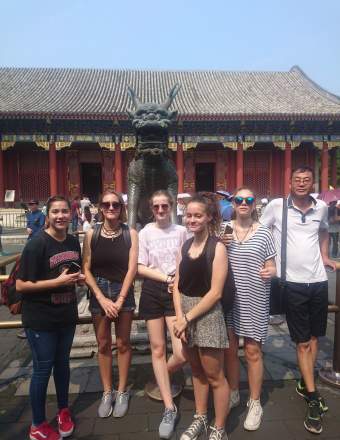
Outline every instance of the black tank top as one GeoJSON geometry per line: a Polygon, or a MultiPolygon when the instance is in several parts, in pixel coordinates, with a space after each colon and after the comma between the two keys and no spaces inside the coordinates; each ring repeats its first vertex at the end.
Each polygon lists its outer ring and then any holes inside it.
{"type": "Polygon", "coordinates": [[[211,280],[207,275],[209,273],[208,263],[208,259],[206,254],[207,250],[207,245],[209,240],[216,240],[216,237],[208,237],[202,252],[197,258],[192,258],[187,254],[194,239],[192,238],[188,240],[183,244],[182,251],[182,259],[179,268],[179,283],[178,287],[180,292],[186,296],[195,297],[202,297],[211,289],[211,280]]]}
{"type": "Polygon", "coordinates": [[[123,234],[113,240],[99,235],[98,242],[91,254],[91,271],[93,275],[105,278],[111,281],[114,281],[122,283],[126,275],[128,269],[129,253],[130,249],[128,248],[124,239],[123,234]]]}

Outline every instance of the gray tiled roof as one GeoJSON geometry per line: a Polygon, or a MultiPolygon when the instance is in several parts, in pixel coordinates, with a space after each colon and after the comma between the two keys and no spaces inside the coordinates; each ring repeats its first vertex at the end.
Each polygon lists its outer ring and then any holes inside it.
{"type": "Polygon", "coordinates": [[[33,117],[40,116],[93,118],[124,117],[127,108],[132,106],[127,94],[127,85],[133,86],[142,101],[163,101],[171,87],[176,83],[182,85],[172,107],[178,109],[181,117],[191,119],[234,119],[238,118],[271,119],[301,118],[312,119],[323,118],[340,119],[340,98],[324,90],[311,81],[298,67],[294,67],[288,72],[235,72],[213,71],[170,71],[124,70],[51,68],[0,68],[0,117],[33,117]]]}

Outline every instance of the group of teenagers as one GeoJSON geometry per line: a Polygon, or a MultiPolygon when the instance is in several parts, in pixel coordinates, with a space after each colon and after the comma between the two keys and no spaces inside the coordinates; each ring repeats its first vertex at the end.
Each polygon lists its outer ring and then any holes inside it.
{"type": "Polygon", "coordinates": [[[62,196],[51,197],[47,204],[47,228],[27,243],[22,255],[16,287],[23,295],[22,318],[33,358],[33,371],[30,387],[30,396],[33,418],[29,434],[31,440],[41,439],[56,440],[72,435],[75,427],[68,404],[68,391],[70,376],[69,357],[77,320],[76,285],[86,283],[90,291],[90,308],[98,346],[98,361],[103,393],[98,409],[98,417],[124,417],[129,405],[128,375],[132,354],[130,339],[131,326],[136,306],[133,285],[136,275],[143,278],[138,317],[145,320],[149,337],[153,370],[165,408],[159,427],[159,438],[172,438],[179,415],[171,393],[171,376],[186,363],[190,363],[195,401],[195,413],[191,424],[181,435],[181,440],[195,440],[205,431],[210,440],[227,440],[225,428],[229,411],[240,404],[240,367],[238,355],[239,338],[244,337],[244,353],[248,368],[249,395],[244,428],[250,432],[259,428],[263,414],[260,400],[264,369],[262,351],[268,332],[270,287],[272,278],[280,274],[280,246],[283,202],[288,204],[287,285],[287,321],[292,340],[296,343],[298,363],[302,374],[295,390],[306,399],[307,409],[304,426],[313,433],[322,432],[322,415],[327,409],[326,403],[315,388],[314,369],[317,353],[317,337],[325,335],[327,319],[327,278],[324,265],[334,265],[328,258],[327,208],[324,203],[310,197],[314,182],[313,171],[307,167],[300,167],[291,173],[291,195],[286,199],[274,199],[267,207],[259,222],[257,215],[255,193],[247,187],[236,189],[233,199],[234,217],[228,225],[221,223],[219,208],[214,198],[206,194],[196,194],[187,202],[185,213],[185,227],[170,222],[174,200],[168,192],[159,190],[149,199],[154,221],[146,225],[139,233],[128,227],[124,202],[120,194],[112,190],[104,191],[99,204],[102,223],[87,231],[84,241],[82,257],[78,240],[67,233],[71,215],[69,201],[62,196]],[[58,407],[56,431],[46,420],[45,407],[47,386],[52,370],[56,389],[58,407]],[[236,293],[232,309],[226,315],[220,302],[228,273],[228,258],[235,279],[236,293]],[[113,389],[111,323],[115,326],[118,372],[117,389],[113,389]],[[209,428],[208,403],[209,388],[213,395],[214,420],[209,428]],[[166,358],[166,328],[171,338],[172,355],[166,358]]]}

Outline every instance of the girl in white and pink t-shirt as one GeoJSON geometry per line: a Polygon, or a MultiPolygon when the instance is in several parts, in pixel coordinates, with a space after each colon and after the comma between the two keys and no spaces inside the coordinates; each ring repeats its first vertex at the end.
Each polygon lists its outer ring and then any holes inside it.
{"type": "Polygon", "coordinates": [[[164,438],[170,438],[174,430],[177,419],[177,410],[172,397],[169,375],[177,370],[186,362],[182,350],[181,341],[174,336],[173,327],[175,316],[172,293],[176,266],[176,261],[182,245],[187,240],[187,233],[185,227],[171,223],[170,213],[174,202],[169,192],[161,190],[154,193],[150,200],[150,205],[154,216],[155,222],[147,224],[139,233],[139,247],[138,272],[144,279],[139,307],[139,314],[141,318],[146,320],[151,349],[153,369],[160,392],[165,405],[165,411],[159,429],[159,437],[164,438]],[[166,355],[165,325],[167,326],[172,342],[173,353],[167,362],[166,355]]]}

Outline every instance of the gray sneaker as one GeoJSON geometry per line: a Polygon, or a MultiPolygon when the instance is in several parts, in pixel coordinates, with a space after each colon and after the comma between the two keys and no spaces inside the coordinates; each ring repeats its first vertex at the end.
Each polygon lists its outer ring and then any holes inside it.
{"type": "Polygon", "coordinates": [[[117,391],[116,396],[116,398],[113,413],[113,417],[119,418],[124,416],[127,412],[128,408],[129,398],[130,398],[129,391],[123,392],[117,391]]]}
{"type": "Polygon", "coordinates": [[[107,391],[108,392],[104,392],[102,397],[101,402],[98,408],[98,415],[100,418],[104,418],[109,417],[112,413],[112,405],[114,401],[115,397],[115,392],[107,391]]]}
{"type": "Polygon", "coordinates": [[[166,408],[163,414],[163,417],[161,422],[159,426],[159,437],[162,439],[170,439],[174,432],[175,427],[178,416],[178,414],[176,406],[174,404],[174,409],[172,409],[166,408]]]}
{"type": "Polygon", "coordinates": [[[230,410],[236,407],[240,404],[240,396],[238,388],[237,390],[231,390],[230,394],[229,409],[230,410]]]}
{"type": "Polygon", "coordinates": [[[182,435],[181,434],[180,440],[196,440],[204,430],[206,434],[207,437],[208,420],[207,415],[201,415],[195,414],[193,420],[191,424],[182,435]]]}
{"type": "Polygon", "coordinates": [[[214,426],[210,426],[211,429],[209,437],[209,440],[228,440],[228,438],[224,428],[217,428],[214,426]]]}

